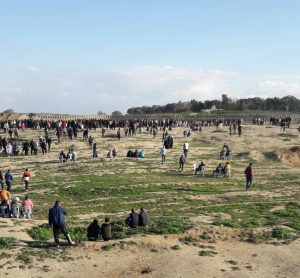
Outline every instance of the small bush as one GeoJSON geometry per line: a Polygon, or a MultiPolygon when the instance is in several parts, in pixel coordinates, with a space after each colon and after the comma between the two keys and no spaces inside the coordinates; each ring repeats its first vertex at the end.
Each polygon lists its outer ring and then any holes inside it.
{"type": "Polygon", "coordinates": [[[15,238],[9,237],[0,237],[0,248],[8,248],[14,245],[15,242],[15,238]]]}
{"type": "Polygon", "coordinates": [[[282,228],[278,227],[280,228],[273,228],[272,233],[272,237],[278,239],[288,239],[292,238],[292,235],[291,235],[289,230],[286,228],[282,228]]]}

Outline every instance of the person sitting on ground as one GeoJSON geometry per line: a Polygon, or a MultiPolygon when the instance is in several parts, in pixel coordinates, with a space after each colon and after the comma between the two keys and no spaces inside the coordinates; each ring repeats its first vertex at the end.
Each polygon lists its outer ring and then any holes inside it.
{"type": "Polygon", "coordinates": [[[231,174],[231,167],[229,162],[226,162],[226,163],[223,170],[224,174],[224,177],[226,177],[230,178],[231,174]]]}
{"type": "Polygon", "coordinates": [[[0,214],[2,218],[4,218],[8,216],[9,208],[9,206],[7,202],[5,201],[1,201],[0,208],[0,214]]]}
{"type": "Polygon", "coordinates": [[[108,154],[107,152],[107,158],[112,158],[113,156],[112,150],[109,150],[108,154]]]}
{"type": "Polygon", "coordinates": [[[19,218],[20,216],[21,207],[20,200],[18,197],[14,197],[12,200],[10,207],[10,214],[12,218],[19,218]]]}
{"type": "Polygon", "coordinates": [[[222,149],[227,151],[228,149],[229,151],[229,148],[227,144],[228,143],[224,143],[222,149]]]}
{"type": "Polygon", "coordinates": [[[220,160],[225,160],[226,151],[223,149],[222,151],[221,149],[220,156],[220,160]]]}
{"type": "Polygon", "coordinates": [[[224,171],[223,167],[221,163],[219,163],[219,164],[213,172],[213,176],[216,177],[220,177],[222,176],[224,171]]]}
{"type": "Polygon", "coordinates": [[[24,199],[22,209],[23,217],[26,218],[31,219],[32,217],[33,204],[31,200],[29,198],[27,194],[24,199]]]}
{"type": "Polygon", "coordinates": [[[112,151],[113,158],[114,157],[118,156],[117,155],[117,151],[116,153],[115,147],[112,151]]]}
{"type": "Polygon", "coordinates": [[[133,157],[138,158],[139,156],[138,150],[135,150],[133,154],[133,157]]]}
{"type": "Polygon", "coordinates": [[[202,161],[198,166],[195,171],[195,173],[196,175],[198,171],[200,175],[204,176],[205,172],[205,163],[202,161]]]}
{"type": "Polygon", "coordinates": [[[127,157],[133,157],[134,154],[132,150],[130,148],[127,153],[127,157]]]}
{"type": "Polygon", "coordinates": [[[148,215],[146,211],[143,209],[145,208],[141,208],[139,216],[139,223],[138,225],[143,227],[147,227],[148,225],[148,215]]]}
{"type": "Polygon", "coordinates": [[[8,190],[3,189],[1,190],[0,191],[0,201],[3,202],[7,202],[8,204],[8,199],[9,201],[11,195],[10,194],[8,190]]]}
{"type": "Polygon", "coordinates": [[[139,158],[145,158],[145,151],[143,150],[141,150],[138,155],[139,158]]]}
{"type": "Polygon", "coordinates": [[[125,221],[126,225],[127,225],[131,228],[137,228],[138,226],[139,220],[139,216],[137,212],[136,214],[136,212],[132,207],[131,212],[128,217],[125,221]]]}
{"type": "Polygon", "coordinates": [[[59,159],[60,163],[62,163],[66,162],[67,158],[63,150],[62,150],[59,155],[59,159]]]}
{"type": "Polygon", "coordinates": [[[67,156],[67,161],[73,161],[73,158],[71,149],[69,149],[67,156]]]}
{"type": "Polygon", "coordinates": [[[232,157],[232,151],[229,149],[228,149],[225,155],[225,159],[228,160],[230,160],[232,157]]]}
{"type": "Polygon", "coordinates": [[[98,240],[100,233],[100,227],[98,223],[98,220],[96,219],[94,219],[92,223],[88,226],[87,231],[87,237],[89,241],[94,241],[98,240]]]}
{"type": "Polygon", "coordinates": [[[102,238],[104,241],[108,241],[111,240],[112,236],[111,228],[110,219],[106,217],[105,220],[105,221],[101,226],[101,234],[102,238]]]}

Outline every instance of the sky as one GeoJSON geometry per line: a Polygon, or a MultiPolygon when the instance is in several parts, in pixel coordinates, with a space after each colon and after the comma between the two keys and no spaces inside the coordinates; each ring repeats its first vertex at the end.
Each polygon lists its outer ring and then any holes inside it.
{"type": "Polygon", "coordinates": [[[124,113],[131,107],[192,100],[220,99],[223,93],[233,98],[252,97],[281,97],[287,95],[293,95],[300,98],[300,1],[296,0],[161,0],[28,0],[11,0],[0,2],[0,110],[13,109],[18,112],[38,112],[84,114],[95,114],[99,111],[107,113],[118,110],[124,113]]]}

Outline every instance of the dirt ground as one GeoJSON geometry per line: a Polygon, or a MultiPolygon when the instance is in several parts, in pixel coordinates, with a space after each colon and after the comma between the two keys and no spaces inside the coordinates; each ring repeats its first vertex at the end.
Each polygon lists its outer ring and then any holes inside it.
{"type": "MultiPolygon", "coordinates": [[[[232,228],[218,227],[211,225],[211,219],[217,215],[207,215],[195,216],[196,227],[183,234],[175,235],[137,235],[124,240],[115,240],[108,242],[85,242],[75,247],[63,247],[61,252],[67,252],[67,256],[61,256],[39,260],[38,256],[33,260],[31,269],[18,261],[2,258],[1,254],[6,252],[13,254],[25,248],[28,241],[32,241],[26,230],[47,221],[39,219],[17,221],[12,219],[0,219],[0,237],[13,237],[17,239],[17,243],[13,250],[0,249],[0,277],[63,277],[91,277],[162,277],[167,278],[218,277],[285,278],[300,277],[300,238],[290,242],[277,242],[279,244],[253,243],[240,240],[237,235],[241,232],[232,228]],[[202,229],[207,229],[208,233],[226,235],[226,237],[217,237],[210,241],[201,239],[202,229]],[[192,235],[194,241],[189,244],[185,243],[182,239],[192,235]],[[111,246],[107,251],[107,246],[111,246]]],[[[243,147],[237,142],[234,149],[235,154],[239,154],[239,159],[248,159],[258,161],[263,159],[278,160],[279,156],[267,156],[268,152],[275,152],[281,147],[280,154],[283,154],[282,148],[288,150],[299,143],[299,138],[296,130],[292,131],[294,136],[285,141],[273,135],[280,133],[279,128],[249,127],[245,129],[247,135],[243,135],[243,147]]],[[[278,190],[274,192],[254,191],[248,193],[242,192],[228,192],[224,194],[216,194],[196,196],[190,196],[197,200],[208,201],[215,204],[227,197],[244,194],[255,195],[258,199],[263,196],[276,198],[289,193],[278,190]]],[[[291,165],[290,158],[279,161],[284,164],[283,171],[289,171],[297,175],[300,174],[297,161],[291,165]]],[[[155,149],[155,153],[160,148],[157,144],[141,140],[138,144],[146,150],[155,149]]],[[[24,161],[14,162],[3,160],[2,166],[8,166],[23,168],[24,161]]],[[[198,136],[203,142],[211,140],[212,129],[202,131],[203,135],[198,136]]],[[[131,141],[119,143],[119,148],[128,149],[131,145],[131,141]]],[[[226,135],[227,144],[233,145],[236,139],[232,139],[226,135]]],[[[84,151],[79,152],[81,156],[90,154],[90,150],[86,148],[84,151]]],[[[216,132],[215,138],[220,144],[224,142],[216,132]]],[[[220,213],[218,217],[226,219],[231,216],[220,213]]],[[[209,150],[209,145],[206,149],[202,150],[201,155],[205,155],[209,150]]],[[[46,159],[57,159],[57,152],[46,159]]],[[[156,171],[164,171],[166,166],[159,166],[156,171]]],[[[145,169],[141,168],[135,172],[141,174],[145,169]]],[[[183,129],[177,129],[176,134],[180,135],[183,129]]],[[[76,148],[80,149],[81,143],[75,143],[76,148]]],[[[294,155],[292,159],[298,159],[298,155],[294,155]]],[[[193,153],[192,157],[196,158],[197,154],[193,153]]],[[[43,194],[43,190],[35,191],[43,194]]],[[[239,177],[244,178],[242,173],[239,177]]],[[[135,171],[129,168],[128,171],[135,171]]],[[[272,210],[281,209],[281,207],[272,210]]]]}

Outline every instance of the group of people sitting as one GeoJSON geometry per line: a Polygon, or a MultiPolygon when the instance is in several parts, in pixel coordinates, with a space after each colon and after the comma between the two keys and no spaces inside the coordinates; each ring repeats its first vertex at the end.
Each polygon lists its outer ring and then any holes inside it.
{"type": "Polygon", "coordinates": [[[133,152],[130,148],[127,153],[126,157],[141,158],[145,158],[145,152],[144,150],[138,151],[137,149],[133,152]]]}
{"type": "Polygon", "coordinates": [[[76,161],[77,159],[77,152],[75,152],[73,148],[70,148],[67,154],[65,154],[63,150],[61,151],[59,155],[59,159],[60,163],[64,163],[68,161],[76,161]]]}
{"type": "Polygon", "coordinates": [[[0,204],[1,210],[0,208],[1,217],[4,218],[19,218],[21,217],[30,219],[32,218],[32,214],[33,204],[32,202],[27,195],[25,197],[22,203],[19,197],[15,197],[11,198],[9,191],[2,189],[0,192],[1,206],[0,204]]]}
{"type": "MultiPolygon", "coordinates": [[[[101,238],[105,241],[111,240],[112,238],[112,227],[110,221],[110,220],[107,216],[104,223],[100,226],[97,219],[94,219],[92,223],[88,226],[87,231],[87,237],[89,241],[96,241],[100,239],[101,238]]],[[[131,228],[143,227],[147,227],[148,223],[148,215],[144,208],[141,208],[140,213],[138,213],[132,208],[130,213],[128,217],[125,221],[126,225],[127,225],[131,228]]]]}
{"type": "Polygon", "coordinates": [[[206,166],[204,162],[202,161],[199,165],[195,164],[193,166],[194,174],[197,175],[199,173],[200,176],[205,176],[205,166],[206,166]]]}
{"type": "Polygon", "coordinates": [[[183,136],[186,137],[190,137],[192,134],[191,130],[186,131],[185,129],[183,132],[183,136]]]}
{"type": "Polygon", "coordinates": [[[227,161],[224,167],[220,162],[218,165],[215,170],[214,170],[212,175],[214,176],[212,177],[226,177],[230,178],[231,174],[231,170],[230,163],[227,161]]]}
{"type": "Polygon", "coordinates": [[[109,152],[107,154],[107,158],[112,158],[117,156],[117,152],[116,152],[115,148],[111,150],[109,150],[109,152]]]}
{"type": "Polygon", "coordinates": [[[223,160],[230,160],[232,157],[232,149],[231,151],[226,143],[224,143],[224,144],[221,151],[220,152],[220,159],[223,160]]]}
{"type": "Polygon", "coordinates": [[[132,207],[131,212],[128,217],[125,221],[126,225],[127,225],[131,228],[143,227],[147,227],[148,225],[148,215],[144,208],[141,208],[140,213],[137,213],[132,207]]]}

